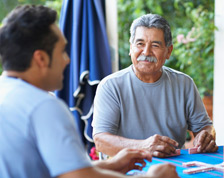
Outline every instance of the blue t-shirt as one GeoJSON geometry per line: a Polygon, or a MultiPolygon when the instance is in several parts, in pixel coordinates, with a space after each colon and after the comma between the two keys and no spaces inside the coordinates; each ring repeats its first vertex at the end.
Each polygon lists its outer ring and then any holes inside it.
{"type": "Polygon", "coordinates": [[[68,108],[63,101],[56,98],[48,94],[47,92],[33,86],[19,79],[0,76],[0,81],[0,178],[10,178],[14,177],[19,178],[42,178],[55,177],[64,173],[92,166],[91,163],[86,153],[77,131],[73,117],[68,108]]]}

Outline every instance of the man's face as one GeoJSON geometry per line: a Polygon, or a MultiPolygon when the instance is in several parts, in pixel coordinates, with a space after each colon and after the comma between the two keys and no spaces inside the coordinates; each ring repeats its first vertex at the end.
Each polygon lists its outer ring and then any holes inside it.
{"type": "Polygon", "coordinates": [[[65,50],[65,49],[67,42],[66,40],[60,31],[58,27],[55,24],[51,26],[51,28],[55,33],[58,36],[59,40],[57,41],[53,50],[52,57],[51,65],[49,67],[47,74],[46,80],[45,83],[47,87],[48,85],[48,90],[50,91],[58,89],[62,89],[63,85],[63,78],[64,78],[63,74],[65,67],[69,64],[70,60],[65,50]]]}
{"type": "Polygon", "coordinates": [[[174,46],[166,47],[164,38],[164,34],[162,30],[161,29],[153,28],[141,27],[137,27],[134,41],[130,46],[130,54],[132,62],[134,66],[134,70],[136,75],[139,79],[148,82],[144,79],[147,75],[153,77],[157,80],[161,75],[162,74],[161,69],[165,62],[170,57],[173,47],[174,46]],[[155,57],[157,59],[156,62],[151,62],[147,60],[139,60],[138,62],[138,57],[143,56],[155,57]]]}

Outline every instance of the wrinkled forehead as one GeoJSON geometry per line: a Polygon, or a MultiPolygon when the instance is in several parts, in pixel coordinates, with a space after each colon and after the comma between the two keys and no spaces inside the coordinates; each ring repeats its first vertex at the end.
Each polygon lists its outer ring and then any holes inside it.
{"type": "Polygon", "coordinates": [[[140,39],[143,40],[149,40],[147,39],[155,40],[159,40],[164,42],[164,33],[162,29],[157,28],[153,27],[148,27],[140,26],[136,28],[136,30],[133,42],[137,42],[135,41],[140,39]]]}

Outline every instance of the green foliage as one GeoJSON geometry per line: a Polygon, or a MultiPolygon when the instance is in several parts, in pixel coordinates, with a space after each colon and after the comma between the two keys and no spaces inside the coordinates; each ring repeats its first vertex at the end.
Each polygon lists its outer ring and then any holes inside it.
{"type": "Polygon", "coordinates": [[[44,5],[53,9],[57,11],[58,19],[58,21],[60,17],[60,13],[62,5],[63,0],[49,0],[44,2],[46,3],[44,5]]]}
{"type": "MultiPolygon", "coordinates": [[[[214,11],[205,8],[204,6],[200,5],[195,9],[190,3],[185,3],[186,12],[187,18],[191,19],[193,23],[191,30],[182,28],[177,29],[178,34],[177,37],[184,36],[184,39],[178,41],[177,38],[174,41],[174,55],[177,61],[176,66],[182,71],[190,75],[194,80],[198,88],[201,95],[213,95],[213,75],[214,53],[214,32],[215,28],[214,21],[214,11]]],[[[215,6],[210,5],[210,8],[215,6]]]]}
{"type": "Polygon", "coordinates": [[[56,10],[58,14],[58,16],[60,15],[60,11],[62,3],[63,0],[0,0],[0,24],[4,17],[13,9],[17,6],[19,5],[30,4],[40,5],[44,5],[48,7],[50,7],[56,10]]]}
{"type": "Polygon", "coordinates": [[[0,23],[6,15],[13,9],[17,6],[19,5],[26,4],[40,4],[44,5],[45,4],[45,0],[0,0],[0,23]]]}
{"type": "Polygon", "coordinates": [[[144,14],[153,13],[163,16],[170,24],[173,36],[173,41],[174,49],[171,58],[165,64],[170,67],[188,74],[193,78],[197,86],[202,97],[205,94],[212,94],[213,88],[213,68],[214,34],[215,27],[214,24],[214,0],[159,0],[156,1],[152,0],[118,0],[118,22],[119,44],[119,55],[121,68],[125,68],[131,64],[131,60],[129,56],[129,46],[130,48],[129,40],[130,34],[129,30],[131,24],[134,19],[144,14]],[[183,42],[178,42],[177,37],[180,39],[181,35],[183,42]]]}
{"type": "Polygon", "coordinates": [[[2,67],[0,62],[0,75],[2,72],[2,67]]]}
{"type": "Polygon", "coordinates": [[[2,19],[6,16],[6,15],[10,10],[11,12],[12,7],[16,6],[16,4],[15,0],[0,0],[0,26],[1,24],[2,19]]]}

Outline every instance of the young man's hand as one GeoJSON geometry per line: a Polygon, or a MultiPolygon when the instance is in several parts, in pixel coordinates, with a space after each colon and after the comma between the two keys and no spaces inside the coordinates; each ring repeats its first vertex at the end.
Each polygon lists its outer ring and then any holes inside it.
{"type": "Polygon", "coordinates": [[[179,177],[176,171],[176,167],[174,165],[168,164],[156,164],[158,165],[154,165],[150,167],[146,175],[146,176],[158,178],[179,178],[179,177]]]}
{"type": "Polygon", "coordinates": [[[142,170],[143,166],[144,168],[146,164],[144,160],[145,159],[151,162],[152,158],[152,157],[149,152],[149,151],[144,150],[132,149],[123,149],[115,156],[107,161],[109,162],[110,168],[112,170],[123,173],[126,173],[131,170],[134,169],[142,170]],[[141,163],[137,165],[136,164],[136,163],[141,163]]]}

